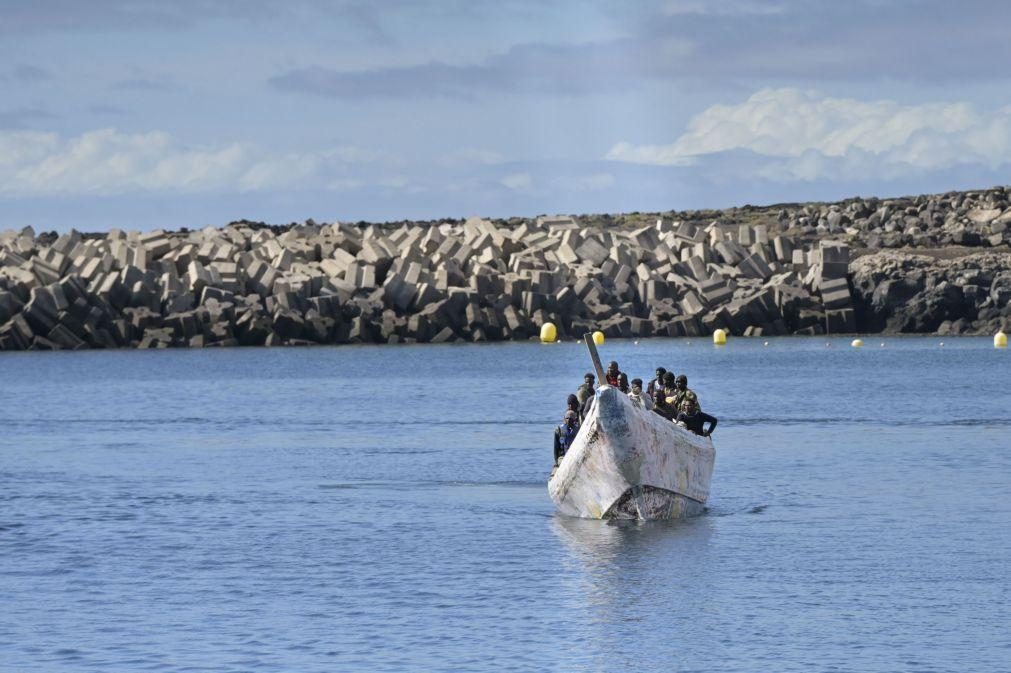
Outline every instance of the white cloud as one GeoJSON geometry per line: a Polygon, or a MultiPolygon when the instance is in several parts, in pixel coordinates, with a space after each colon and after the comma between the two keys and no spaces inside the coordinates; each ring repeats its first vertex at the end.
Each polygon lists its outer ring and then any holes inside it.
{"type": "Polygon", "coordinates": [[[517,173],[502,177],[499,181],[502,185],[514,191],[525,192],[530,192],[533,188],[533,181],[530,173],[517,173]]]}
{"type": "Polygon", "coordinates": [[[0,189],[8,194],[115,193],[126,191],[201,191],[218,187],[225,183],[236,182],[256,163],[247,146],[236,144],[214,147],[180,147],[166,133],[123,134],[111,129],[88,132],[66,140],[54,133],[22,132],[0,134],[0,189]]]}
{"type": "Polygon", "coordinates": [[[612,147],[605,158],[609,160],[637,164],[667,166],[686,166],[694,163],[694,157],[686,155],[680,153],[680,149],[676,143],[672,145],[635,145],[625,142],[619,142],[612,147]]]}
{"type": "Polygon", "coordinates": [[[760,172],[766,177],[801,180],[864,174],[894,177],[897,173],[936,170],[964,164],[977,164],[995,168],[1011,161],[1011,107],[988,113],[978,112],[968,103],[938,103],[906,105],[890,100],[867,101],[828,97],[817,92],[788,89],[768,89],[757,92],[741,104],[712,106],[692,119],[684,133],[670,145],[636,145],[618,142],[607,155],[607,159],[630,163],[667,166],[686,165],[700,161],[708,155],[744,149],[771,160],[760,172]]]}
{"type": "Polygon", "coordinates": [[[54,133],[28,131],[20,132],[0,132],[0,195],[33,196],[76,194],[106,195],[140,192],[194,193],[220,191],[243,192],[282,188],[311,187],[325,188],[332,183],[347,185],[346,172],[367,164],[384,165],[388,158],[383,154],[354,147],[337,147],[318,152],[297,153],[271,153],[246,142],[205,146],[182,144],[163,132],[127,134],[111,129],[101,129],[66,138],[54,133]]]}

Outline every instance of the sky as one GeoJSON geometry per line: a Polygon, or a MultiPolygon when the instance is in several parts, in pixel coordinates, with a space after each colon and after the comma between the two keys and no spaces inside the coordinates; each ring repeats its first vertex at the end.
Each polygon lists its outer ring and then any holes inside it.
{"type": "Polygon", "coordinates": [[[574,1],[354,0],[174,0],[0,0],[0,229],[77,230],[197,228],[243,218],[272,222],[424,219],[673,210],[938,192],[1006,184],[1011,151],[1011,3],[938,0],[712,0],[574,1]]]}

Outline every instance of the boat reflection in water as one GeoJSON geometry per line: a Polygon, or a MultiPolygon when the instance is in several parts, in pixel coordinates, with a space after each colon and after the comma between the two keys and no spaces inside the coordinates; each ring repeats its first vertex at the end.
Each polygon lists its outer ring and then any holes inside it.
{"type": "Polygon", "coordinates": [[[551,520],[552,531],[566,546],[574,562],[578,560],[582,570],[594,573],[614,573],[615,577],[632,578],[635,573],[631,571],[642,565],[642,570],[649,572],[652,567],[664,573],[669,571],[672,562],[679,566],[685,563],[700,561],[699,556],[707,553],[713,524],[706,515],[683,521],[596,520],[556,514],[551,520]]]}
{"type": "Polygon", "coordinates": [[[585,645],[582,661],[570,670],[643,670],[642,661],[669,661],[671,670],[678,670],[694,658],[692,650],[708,638],[703,625],[721,621],[719,597],[725,590],[720,579],[723,572],[712,543],[715,519],[705,515],[682,521],[604,521],[555,515],[549,526],[568,552],[557,588],[556,602],[572,621],[585,645]],[[631,631],[653,635],[624,638],[631,631]]]}

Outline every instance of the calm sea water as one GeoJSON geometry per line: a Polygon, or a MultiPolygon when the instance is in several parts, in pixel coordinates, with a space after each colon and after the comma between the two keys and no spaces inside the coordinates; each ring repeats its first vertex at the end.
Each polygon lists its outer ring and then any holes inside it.
{"type": "Polygon", "coordinates": [[[0,358],[0,671],[671,671],[1011,671],[1011,351],[995,351],[988,339],[881,339],[870,338],[862,350],[844,340],[804,339],[737,340],[719,349],[704,341],[652,340],[606,343],[601,356],[646,379],[659,363],[687,373],[706,410],[718,416],[716,467],[708,513],[686,522],[620,525],[558,517],[546,493],[551,430],[589,363],[583,347],[574,343],[190,351],[3,354],[0,358]]]}

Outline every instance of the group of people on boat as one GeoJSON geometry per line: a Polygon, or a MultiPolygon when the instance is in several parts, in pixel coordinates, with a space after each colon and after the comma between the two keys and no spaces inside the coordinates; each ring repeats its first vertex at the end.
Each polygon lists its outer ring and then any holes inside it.
{"type": "MultiPolygon", "coordinates": [[[[642,379],[636,378],[630,381],[625,373],[621,372],[617,361],[611,361],[605,372],[605,384],[617,388],[628,396],[632,403],[644,409],[652,411],[698,435],[709,437],[717,426],[717,418],[702,411],[696,393],[689,388],[686,374],[677,375],[663,367],[657,367],[654,378],[650,380],[644,391],[642,379]]],[[[567,451],[578,432],[581,423],[588,415],[595,399],[596,377],[588,372],[575,394],[568,395],[566,410],[562,422],[556,429],[554,435],[554,452],[556,465],[567,451]]]]}

